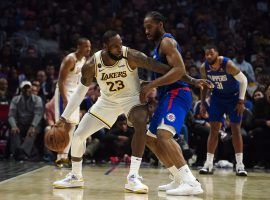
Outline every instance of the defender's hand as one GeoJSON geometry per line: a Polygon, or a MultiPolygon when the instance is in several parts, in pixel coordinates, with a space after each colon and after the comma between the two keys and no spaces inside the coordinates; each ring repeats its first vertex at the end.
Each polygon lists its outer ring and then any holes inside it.
{"type": "Polygon", "coordinates": [[[154,87],[151,86],[151,83],[150,83],[148,84],[147,84],[141,88],[140,95],[140,99],[141,103],[146,103],[147,101],[147,95],[151,92],[154,87]]]}
{"type": "Polygon", "coordinates": [[[210,89],[214,88],[214,86],[211,81],[210,81],[206,79],[193,79],[194,85],[196,87],[201,89],[205,88],[209,88],[210,89]]]}

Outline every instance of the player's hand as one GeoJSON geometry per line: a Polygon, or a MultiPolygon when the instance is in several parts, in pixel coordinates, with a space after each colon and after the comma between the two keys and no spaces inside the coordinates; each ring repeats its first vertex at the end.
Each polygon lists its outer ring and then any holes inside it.
{"type": "Polygon", "coordinates": [[[242,116],[245,109],[244,100],[239,100],[237,104],[236,109],[238,116],[242,116]]]}
{"type": "Polygon", "coordinates": [[[58,120],[54,126],[59,127],[64,126],[69,123],[67,121],[65,118],[62,117],[61,116],[59,120],[58,120]]]}
{"type": "Polygon", "coordinates": [[[18,127],[14,127],[12,128],[11,129],[11,134],[15,135],[20,133],[20,129],[18,127]]]}
{"type": "Polygon", "coordinates": [[[148,84],[147,84],[142,87],[141,88],[140,95],[140,99],[141,103],[146,103],[147,101],[147,97],[150,92],[151,92],[154,87],[151,86],[151,83],[150,83],[148,84]]]}
{"type": "Polygon", "coordinates": [[[210,81],[206,79],[193,79],[194,85],[196,87],[201,89],[205,88],[209,88],[210,89],[214,88],[214,86],[211,81],[210,81]]]}

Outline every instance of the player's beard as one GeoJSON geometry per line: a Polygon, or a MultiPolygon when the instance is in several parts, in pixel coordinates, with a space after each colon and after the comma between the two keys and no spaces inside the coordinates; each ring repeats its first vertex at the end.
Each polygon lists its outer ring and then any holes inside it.
{"type": "Polygon", "coordinates": [[[212,61],[208,61],[209,64],[212,65],[213,65],[217,62],[218,56],[212,61]]]}
{"type": "Polygon", "coordinates": [[[122,54],[120,57],[116,56],[109,51],[108,50],[108,54],[110,58],[116,61],[118,61],[122,59],[123,58],[124,58],[122,54]]]}

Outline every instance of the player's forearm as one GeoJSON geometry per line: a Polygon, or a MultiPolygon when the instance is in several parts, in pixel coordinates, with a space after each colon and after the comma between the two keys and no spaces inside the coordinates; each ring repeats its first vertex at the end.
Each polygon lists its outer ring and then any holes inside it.
{"type": "Polygon", "coordinates": [[[239,87],[239,98],[240,100],[244,100],[245,99],[245,95],[247,87],[247,79],[245,75],[241,72],[238,73],[238,74],[233,77],[239,82],[240,86],[239,87]]]}
{"type": "Polygon", "coordinates": [[[68,122],[70,118],[70,117],[74,111],[78,108],[85,96],[88,90],[88,86],[86,86],[81,83],[80,83],[77,88],[75,92],[71,95],[70,99],[61,117],[65,118],[68,122]]]}
{"type": "Polygon", "coordinates": [[[164,75],[156,79],[150,83],[152,86],[153,87],[157,87],[165,85],[168,85],[173,83],[177,81],[182,78],[185,74],[185,71],[182,70],[177,67],[173,67],[171,70],[164,75]]]}
{"type": "Polygon", "coordinates": [[[193,78],[187,74],[186,74],[182,76],[181,81],[183,81],[189,84],[194,85],[194,78],[193,78]]]}
{"type": "Polygon", "coordinates": [[[149,70],[162,74],[166,74],[172,67],[166,64],[164,64],[153,59],[152,58],[148,57],[146,61],[147,65],[146,68],[149,70]]]}
{"type": "Polygon", "coordinates": [[[204,87],[205,88],[201,89],[200,93],[201,99],[202,104],[204,105],[206,101],[206,97],[207,95],[208,89],[204,87]]]}

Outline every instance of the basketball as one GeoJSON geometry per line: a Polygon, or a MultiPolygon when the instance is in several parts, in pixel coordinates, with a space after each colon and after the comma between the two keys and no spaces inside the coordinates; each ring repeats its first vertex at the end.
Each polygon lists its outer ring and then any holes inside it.
{"type": "Polygon", "coordinates": [[[54,125],[50,130],[45,133],[44,142],[45,140],[45,146],[50,150],[61,153],[65,148],[68,144],[70,139],[69,136],[68,132],[70,128],[69,124],[65,123],[58,125],[54,125]]]}

